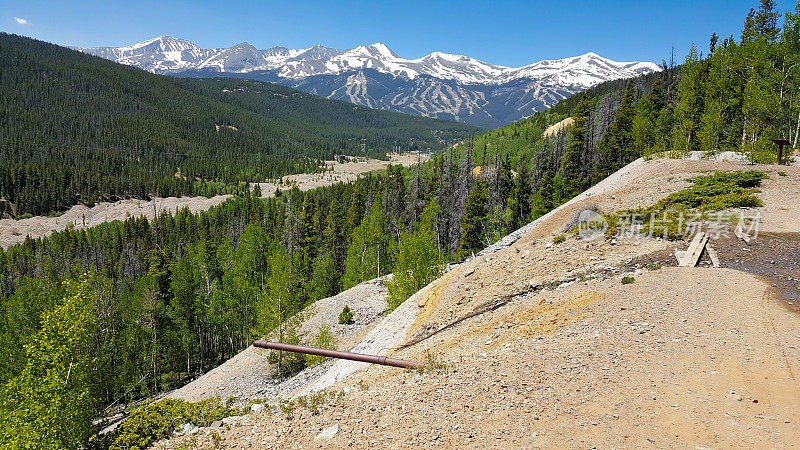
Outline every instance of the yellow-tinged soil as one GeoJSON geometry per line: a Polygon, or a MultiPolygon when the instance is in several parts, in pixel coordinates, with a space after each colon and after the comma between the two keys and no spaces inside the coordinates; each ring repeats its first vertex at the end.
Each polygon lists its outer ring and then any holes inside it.
{"type": "MultiPolygon", "coordinates": [[[[214,427],[158,445],[190,444],[210,448],[218,437],[221,447],[252,448],[432,447],[451,448],[616,447],[640,448],[795,447],[800,438],[800,318],[772,285],[796,290],[798,276],[791,260],[766,261],[755,270],[762,278],[745,271],[761,257],[776,258],[782,248],[795,249],[800,237],[800,169],[795,167],[753,166],[726,162],[657,160],[646,162],[618,182],[617,188],[591,196],[557,212],[507,249],[474,259],[452,271],[428,288],[428,295],[423,298],[406,342],[425,337],[416,344],[394,351],[391,356],[415,360],[435,359],[449,367],[420,373],[374,365],[334,385],[330,390],[343,392],[341,399],[325,401],[317,413],[297,407],[289,420],[279,408],[268,408],[241,418],[235,426],[214,427]],[[556,246],[550,243],[581,207],[592,204],[604,211],[646,206],[688,185],[685,180],[703,170],[766,170],[770,176],[761,187],[764,206],[753,210],[763,216],[761,232],[780,233],[780,245],[748,245],[734,239],[718,246],[723,268],[715,269],[705,263],[693,268],[676,268],[672,251],[688,244],[647,238],[583,242],[573,236],[556,246]],[[339,425],[335,437],[314,439],[324,428],[339,425]],[[665,267],[654,271],[642,268],[655,261],[665,267]],[[623,274],[636,278],[632,284],[621,284],[623,274]]],[[[757,242],[778,242],[776,235],[763,234],[757,242]]]]}

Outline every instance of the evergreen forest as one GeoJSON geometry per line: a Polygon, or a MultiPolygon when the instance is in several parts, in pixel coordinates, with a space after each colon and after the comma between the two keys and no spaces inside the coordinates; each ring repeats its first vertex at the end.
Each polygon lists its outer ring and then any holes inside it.
{"type": "Polygon", "coordinates": [[[269,83],[230,79],[182,79],[156,75],[33,39],[0,32],[0,218],[52,214],[76,205],[121,199],[192,195],[243,194],[249,183],[278,178],[282,175],[325,170],[324,162],[339,154],[385,158],[386,153],[399,147],[434,151],[453,144],[479,129],[451,122],[382,111],[326,99],[269,83]]]}
{"type": "MultiPolygon", "coordinates": [[[[18,176],[1,176],[4,200],[19,203],[21,194],[64,164],[74,170],[53,181],[53,195],[128,196],[133,185],[143,197],[159,186],[158,176],[177,184],[176,167],[191,181],[183,195],[212,179],[225,185],[317,167],[315,161],[340,151],[357,152],[357,137],[370,130],[371,152],[391,150],[394,140],[409,139],[438,150],[427,163],[405,168],[398,166],[348,182],[304,192],[292,188],[266,200],[245,187],[233,191],[237,196],[207,211],[166,213],[153,221],[135,217],[83,230],[68,230],[0,250],[0,416],[0,440],[59,447],[86,443],[94,431],[90,422],[112,405],[133,401],[183,383],[219,365],[262,335],[294,342],[309,342],[279,326],[308,305],[365,281],[391,273],[387,311],[440,275],[446,263],[462,260],[558,206],[637,158],[682,157],[697,151],[702,158],[726,151],[740,152],[755,162],[774,162],[778,152],[772,139],[789,139],[797,147],[800,115],[800,7],[782,15],[771,0],[761,0],[744,18],[742,35],[720,38],[712,33],[707,47],[694,47],[681,65],[665,60],[662,71],[633,79],[608,82],[574,96],[528,119],[469,138],[473,129],[439,121],[434,134],[429,121],[327,101],[274,85],[238,80],[173,79],[151,75],[23,38],[1,35],[3,153],[0,168],[18,176]],[[39,74],[36,80],[23,80],[4,62],[17,57],[18,73],[39,74]],[[68,85],[76,91],[58,112],[43,114],[60,102],[68,85]],[[37,130],[39,112],[52,121],[50,130],[37,130]],[[213,130],[213,123],[236,126],[241,131],[213,130]],[[102,180],[92,178],[98,166],[110,168],[102,180]],[[298,106],[267,114],[286,100],[298,106]],[[304,118],[302,127],[285,125],[297,114],[304,118]],[[109,112],[130,107],[127,120],[109,112]],[[154,84],[152,89],[135,90],[137,83],[154,84]],[[177,106],[191,115],[169,114],[177,106]],[[55,416],[63,426],[50,430],[55,416]]],[[[77,197],[29,209],[40,212],[61,208],[84,198],[77,197]]],[[[281,375],[304,368],[302,363],[281,375]]]]}

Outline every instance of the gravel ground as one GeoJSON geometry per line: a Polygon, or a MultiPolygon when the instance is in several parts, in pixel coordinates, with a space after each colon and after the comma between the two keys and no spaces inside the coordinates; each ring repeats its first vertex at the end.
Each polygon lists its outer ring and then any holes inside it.
{"type": "Polygon", "coordinates": [[[728,269],[692,268],[668,268],[638,273],[634,284],[622,285],[619,276],[586,281],[524,297],[488,315],[479,316],[398,354],[402,357],[419,357],[429,350],[450,368],[420,374],[375,366],[340,385],[344,398],[323,403],[317,414],[299,407],[289,419],[275,408],[251,415],[237,427],[205,428],[196,436],[176,439],[162,446],[193,442],[201,448],[211,445],[213,433],[220,437],[222,448],[345,448],[487,447],[492,448],[549,447],[629,447],[638,448],[791,447],[800,441],[800,393],[796,387],[800,369],[800,321],[768,296],[768,285],[751,275],[728,269]],[[313,440],[322,430],[335,425],[340,429],[332,439],[313,440]]]}
{"type": "Polygon", "coordinates": [[[415,344],[391,353],[396,357],[419,360],[431,357],[448,367],[421,373],[372,366],[332,385],[329,390],[342,392],[342,399],[326,401],[316,412],[298,408],[290,419],[272,407],[242,419],[239,426],[203,429],[199,434],[159,444],[168,447],[189,442],[205,447],[217,436],[224,448],[329,447],[560,447],[791,447],[800,441],[800,393],[797,382],[800,375],[800,321],[781,299],[768,274],[769,258],[785,255],[772,277],[795,278],[796,263],[791,253],[797,248],[800,169],[794,167],[752,166],[732,162],[656,160],[642,163],[607,191],[580,199],[554,213],[507,248],[475,258],[445,274],[413,299],[417,307],[413,325],[397,324],[407,331],[405,339],[425,338],[415,344]],[[712,269],[706,262],[695,268],[676,268],[672,251],[689,244],[648,238],[586,241],[573,237],[555,246],[551,241],[580,209],[591,204],[605,212],[648,205],[688,185],[686,179],[703,170],[755,169],[769,171],[771,178],[762,185],[762,237],[747,250],[736,250],[741,241],[715,244],[726,268],[712,269]],[[314,439],[322,430],[337,426],[333,437],[314,439]],[[652,272],[641,267],[657,261],[666,267],[652,272]],[[635,283],[621,285],[622,275],[635,276],[635,283]]]}

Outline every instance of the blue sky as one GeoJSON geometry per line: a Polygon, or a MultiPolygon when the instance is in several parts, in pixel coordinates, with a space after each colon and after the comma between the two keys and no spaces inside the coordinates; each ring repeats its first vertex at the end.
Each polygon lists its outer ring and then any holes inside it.
{"type": "MultiPolygon", "coordinates": [[[[738,36],[747,11],[757,4],[757,0],[661,1],[473,1],[337,1],[321,2],[304,0],[243,2],[227,1],[134,0],[130,1],[71,1],[3,0],[0,4],[0,25],[3,31],[29,36],[63,45],[90,46],[122,46],[165,34],[188,39],[203,47],[225,47],[246,41],[261,49],[278,45],[304,49],[318,43],[334,48],[347,48],[382,41],[404,58],[417,58],[434,51],[464,54],[495,64],[519,66],[540,60],[567,57],[592,51],[618,61],[645,60],[657,62],[667,58],[671,47],[675,46],[677,58],[681,61],[693,41],[706,51],[710,34],[738,36]]],[[[794,9],[795,0],[778,0],[780,11],[794,9]]]]}

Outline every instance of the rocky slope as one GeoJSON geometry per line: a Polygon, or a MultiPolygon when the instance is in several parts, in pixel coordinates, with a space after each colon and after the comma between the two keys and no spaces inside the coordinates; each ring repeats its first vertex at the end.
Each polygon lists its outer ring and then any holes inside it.
{"type": "Polygon", "coordinates": [[[382,42],[348,49],[333,49],[319,45],[306,49],[292,49],[277,47],[261,50],[245,42],[228,48],[204,49],[189,41],[167,36],[162,36],[124,47],[99,47],[78,49],[87,53],[157,73],[184,76],[225,76],[242,77],[278,83],[330,98],[344,100],[371,107],[438,118],[446,118],[492,128],[514,122],[551,106],[561,99],[605,81],[631,77],[660,70],[658,65],[647,62],[616,62],[593,53],[556,60],[546,60],[516,68],[491,64],[466,56],[435,52],[418,59],[406,59],[396,54],[382,42]]]}
{"type": "Polygon", "coordinates": [[[618,176],[610,189],[594,189],[536,224],[510,245],[456,267],[412,299],[414,314],[401,345],[388,353],[399,358],[435,361],[424,374],[371,365],[327,389],[340,395],[315,405],[294,408],[288,418],[285,409],[268,407],[219,428],[213,426],[163,444],[170,446],[182,444],[244,448],[309,447],[477,447],[488,448],[551,447],[790,447],[800,440],[800,389],[800,323],[797,313],[800,241],[795,217],[800,211],[800,167],[750,166],[733,162],[655,160],[641,163],[618,176]],[[688,244],[645,237],[587,241],[572,236],[559,245],[551,242],[580,209],[591,205],[606,212],[647,205],[687,186],[686,178],[705,170],[756,169],[769,173],[758,194],[765,206],[745,212],[762,216],[760,235],[748,245],[727,232],[715,240],[723,268],[712,268],[705,259],[697,268],[677,268],[672,251],[688,244]],[[635,277],[633,284],[621,284],[622,275],[635,277]]]}

